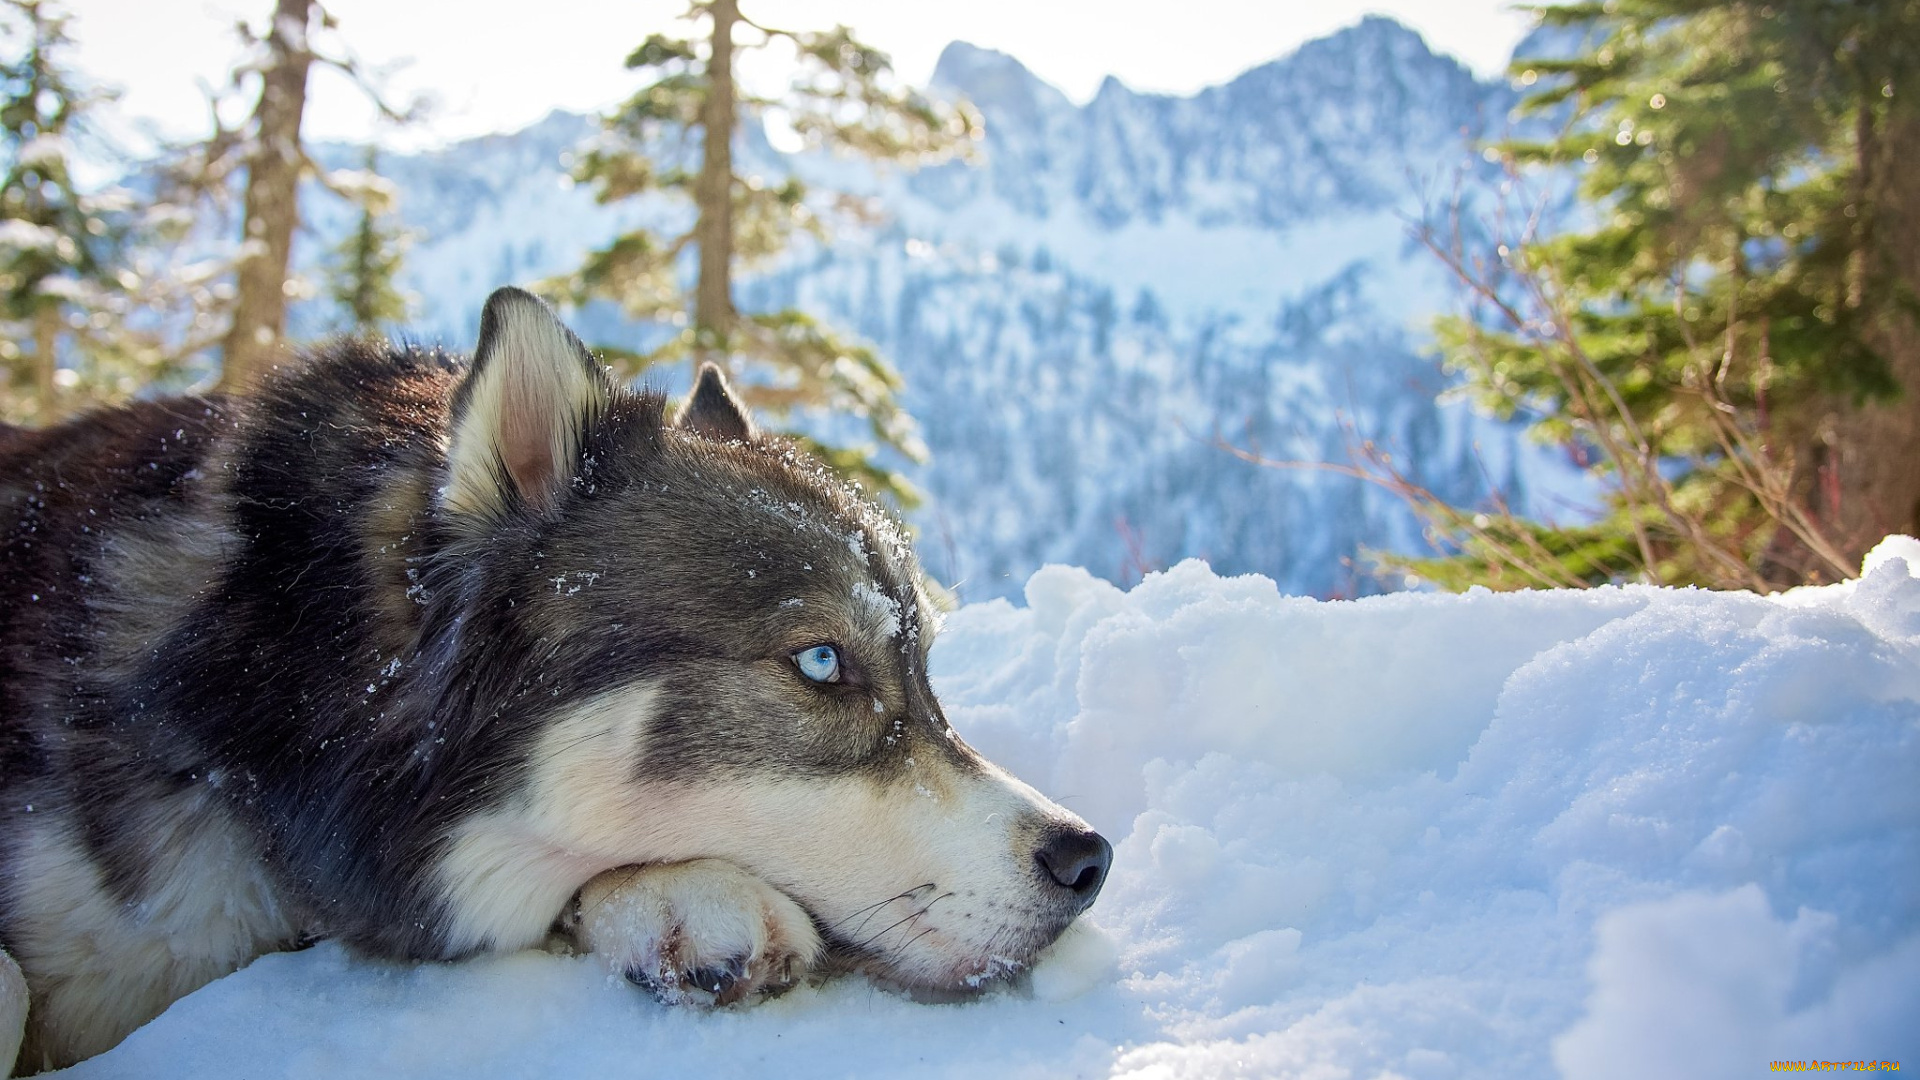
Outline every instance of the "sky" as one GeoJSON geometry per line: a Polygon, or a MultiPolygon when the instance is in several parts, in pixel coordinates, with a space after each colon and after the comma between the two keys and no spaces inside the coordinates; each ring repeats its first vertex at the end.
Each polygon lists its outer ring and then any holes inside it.
{"type": "MultiPolygon", "coordinates": [[[[957,39],[1010,53],[1077,101],[1088,100],[1109,73],[1137,90],[1188,93],[1212,85],[1376,12],[1397,18],[1483,75],[1497,74],[1529,23],[1507,0],[1105,0],[973,0],[934,4],[921,0],[747,0],[743,12],[766,25],[810,30],[844,23],[893,56],[896,69],[909,83],[925,83],[943,46],[957,39]]],[[[364,98],[337,74],[323,71],[311,80],[306,132],[310,137],[420,146],[523,127],[555,108],[599,111],[626,97],[637,81],[621,64],[633,47],[686,10],[684,0],[328,0],[343,42],[364,65],[383,70],[388,98],[397,102],[428,93],[429,117],[406,133],[380,128],[364,98]]],[[[206,88],[220,88],[242,50],[232,28],[242,19],[264,26],[272,0],[69,0],[78,67],[121,93],[113,133],[139,143],[143,132],[190,138],[207,128],[206,88]]],[[[776,73],[749,69],[742,78],[767,85],[776,73]]]]}

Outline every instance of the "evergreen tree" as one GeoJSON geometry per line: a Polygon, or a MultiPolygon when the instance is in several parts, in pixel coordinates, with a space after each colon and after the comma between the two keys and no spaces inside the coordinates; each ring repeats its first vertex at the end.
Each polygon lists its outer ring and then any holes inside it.
{"type": "Polygon", "coordinates": [[[253,138],[245,159],[247,173],[242,250],[235,267],[235,304],[224,344],[220,389],[229,392],[243,390],[271,366],[284,337],[292,240],[299,222],[298,183],[310,163],[300,139],[308,76],[315,56],[309,43],[316,16],[326,17],[314,0],[278,0],[265,41],[265,58],[257,70],[261,90],[251,120],[253,138]]]}
{"type": "Polygon", "coordinates": [[[351,180],[337,178],[359,206],[358,225],[333,251],[328,292],[339,308],[345,327],[362,336],[377,336],[385,327],[406,322],[412,305],[395,283],[412,235],[397,223],[394,206],[395,188],[378,176],[378,151],[370,146],[366,150],[363,174],[351,180]]]}
{"type": "MultiPolygon", "coordinates": [[[[605,203],[664,191],[692,201],[691,227],[672,236],[637,229],[598,251],[558,287],[576,301],[611,298],[636,318],[679,322],[686,328],[661,347],[643,355],[605,350],[631,374],[647,364],[682,358],[715,362],[741,376],[739,360],[759,364],[761,375],[735,381],[750,406],[777,419],[809,407],[864,417],[873,440],[913,460],[925,457],[915,426],[897,404],[898,375],[873,349],[849,342],[798,310],[743,315],[735,306],[732,285],[735,271],[785,251],[798,233],[824,234],[815,201],[795,177],[772,181],[744,173],[733,155],[736,137],[747,118],[775,110],[807,144],[888,162],[917,163],[960,151],[979,132],[971,109],[947,105],[894,83],[887,55],[857,40],[845,26],[820,33],[764,27],[742,15],[735,0],[694,0],[688,18],[706,25],[697,36],[652,35],[626,59],[628,68],[648,73],[651,81],[605,121],[606,139],[584,156],[576,173],[605,203]],[[745,93],[734,82],[737,50],[775,44],[792,48],[797,72],[787,94],[774,100],[745,93]],[[685,288],[682,259],[691,250],[695,263],[692,286],[685,288]],[[700,142],[696,157],[680,141],[696,132],[700,142]],[[753,40],[737,45],[736,33],[753,40]]],[[[878,447],[816,448],[832,464],[904,499],[910,492],[872,459],[878,447]]]]}
{"type": "Polygon", "coordinates": [[[0,420],[47,424],[88,403],[123,398],[167,370],[169,357],[160,349],[158,336],[129,325],[151,283],[138,274],[130,252],[141,223],[124,191],[84,192],[75,185],[72,168],[76,139],[90,136],[86,116],[105,96],[86,89],[63,57],[72,43],[66,29],[67,16],[48,0],[8,0],[0,13],[0,194],[0,371],[0,420]]]}
{"type": "Polygon", "coordinates": [[[222,392],[242,392],[275,363],[284,348],[288,299],[299,290],[290,276],[293,242],[302,220],[299,199],[300,181],[312,177],[345,198],[358,202],[360,188],[332,176],[311,158],[301,136],[309,75],[316,65],[337,70],[369,97],[383,118],[405,124],[418,110],[391,106],[358,63],[335,41],[328,52],[320,47],[338,25],[317,0],[276,0],[271,22],[263,35],[243,25],[238,29],[252,56],[234,71],[233,85],[236,90],[257,82],[257,95],[247,120],[237,128],[226,127],[215,109],[213,135],[179,155],[172,168],[166,198],[176,202],[228,205],[235,176],[243,174],[241,240],[228,268],[233,284],[226,303],[226,327],[220,339],[222,392]]]}
{"type": "Polygon", "coordinates": [[[1418,573],[1452,584],[1539,585],[1635,580],[1764,590],[1849,576],[1865,550],[1887,532],[1920,532],[1920,306],[1920,4],[1907,0],[1609,0],[1536,8],[1547,24],[1582,30],[1587,46],[1571,59],[1515,61],[1515,77],[1534,88],[1524,107],[1572,114],[1558,139],[1501,147],[1519,171],[1575,169],[1586,228],[1547,237],[1505,235],[1497,261],[1475,262],[1455,246],[1436,245],[1477,294],[1476,313],[1441,324],[1442,346],[1484,399],[1506,413],[1537,412],[1536,432],[1593,461],[1610,486],[1603,518],[1571,529],[1425,503],[1461,556],[1417,564],[1418,573]]]}

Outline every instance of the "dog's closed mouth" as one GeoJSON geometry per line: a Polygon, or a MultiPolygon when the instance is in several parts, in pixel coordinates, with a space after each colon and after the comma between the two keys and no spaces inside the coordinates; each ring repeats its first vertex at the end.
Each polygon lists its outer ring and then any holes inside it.
{"type": "Polygon", "coordinates": [[[999,956],[988,958],[975,973],[959,977],[951,984],[910,980],[875,956],[845,951],[831,945],[817,973],[826,976],[857,974],[879,988],[901,995],[919,1004],[947,1005],[968,1003],[996,993],[1011,993],[1017,996],[1031,996],[1031,964],[999,956]]]}
{"type": "Polygon", "coordinates": [[[885,929],[861,941],[829,932],[822,936],[827,946],[821,970],[829,974],[859,974],[877,986],[923,1004],[952,1004],[968,1002],[993,993],[1008,992],[1023,996],[1031,993],[1031,963],[1071,924],[1071,919],[1053,920],[1016,929],[1010,925],[994,936],[1000,944],[989,953],[950,960],[932,977],[917,974],[909,950],[915,947],[936,953],[950,941],[935,928],[915,925],[928,909],[922,907],[911,914],[898,917],[885,929]],[[888,945],[875,940],[893,934],[904,934],[888,945]]]}

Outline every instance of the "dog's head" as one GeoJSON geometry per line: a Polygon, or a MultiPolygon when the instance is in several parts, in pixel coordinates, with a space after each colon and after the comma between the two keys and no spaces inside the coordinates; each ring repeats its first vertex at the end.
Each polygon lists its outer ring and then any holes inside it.
{"type": "Polygon", "coordinates": [[[832,948],[877,977],[920,991],[968,991],[1025,965],[1094,900],[1108,868],[1110,846],[1081,820],[981,757],[951,729],[928,682],[927,657],[938,622],[903,530],[851,487],[784,442],[760,438],[717,369],[706,368],[677,419],[667,420],[661,399],[613,388],[576,338],[532,295],[504,289],[488,301],[472,371],[456,395],[442,510],[470,554],[464,633],[491,643],[478,701],[527,716],[523,769],[508,791],[460,826],[440,870],[459,944],[504,946],[541,931],[557,906],[552,897],[613,866],[717,856],[746,868],[805,906],[832,948]]]}

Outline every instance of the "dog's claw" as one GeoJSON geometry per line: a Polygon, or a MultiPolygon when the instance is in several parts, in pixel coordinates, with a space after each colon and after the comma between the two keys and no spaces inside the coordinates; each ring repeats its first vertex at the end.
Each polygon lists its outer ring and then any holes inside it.
{"type": "Polygon", "coordinates": [[[664,981],[652,970],[639,966],[628,966],[622,973],[626,980],[660,1000],[667,1001],[672,992],[672,987],[664,981]]]}
{"type": "Polygon", "coordinates": [[[657,1000],[668,1005],[691,1004],[714,1006],[730,1004],[752,991],[773,992],[787,987],[770,983],[743,987],[749,966],[746,958],[738,957],[718,965],[709,965],[668,972],[655,965],[638,964],[625,967],[622,973],[626,980],[646,991],[657,1000]]]}
{"type": "Polygon", "coordinates": [[[721,967],[703,967],[684,973],[683,980],[695,988],[713,994],[717,1000],[725,996],[746,972],[746,965],[744,959],[736,959],[721,967]]]}

